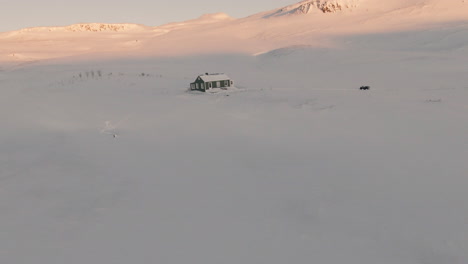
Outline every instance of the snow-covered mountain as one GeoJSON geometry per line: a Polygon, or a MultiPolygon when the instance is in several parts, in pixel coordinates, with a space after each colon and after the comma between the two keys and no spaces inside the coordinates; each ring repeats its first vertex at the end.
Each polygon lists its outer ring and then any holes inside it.
{"type": "Polygon", "coordinates": [[[310,45],[318,47],[332,47],[340,44],[334,40],[341,36],[356,34],[368,34],[410,31],[415,29],[430,28],[451,22],[464,23],[468,20],[468,3],[462,0],[389,0],[384,2],[376,0],[306,0],[292,5],[256,14],[245,18],[235,19],[224,13],[204,15],[197,19],[153,27],[131,24],[80,24],[63,27],[51,27],[31,28],[10,32],[0,33],[0,61],[29,61],[53,58],[88,55],[93,56],[158,56],[215,53],[237,53],[254,54],[292,45],[310,45]]]}
{"type": "Polygon", "coordinates": [[[147,30],[150,28],[144,25],[132,24],[116,24],[94,23],[85,23],[81,24],[76,24],[68,26],[62,27],[38,27],[22,29],[16,32],[12,32],[12,34],[17,33],[23,34],[39,32],[121,32],[136,31],[147,30]]]}
{"type": "Polygon", "coordinates": [[[381,15],[386,13],[390,13],[394,15],[398,14],[406,16],[410,16],[421,19],[420,15],[423,13],[433,15],[433,20],[440,16],[448,18],[451,17],[454,19],[467,19],[466,13],[464,13],[467,9],[467,3],[463,0],[449,0],[445,1],[439,0],[408,0],[410,1],[396,0],[381,1],[373,0],[306,0],[280,8],[258,14],[252,17],[272,18],[285,16],[290,17],[297,15],[310,15],[314,14],[317,16],[321,14],[338,13],[344,15],[364,16],[364,14],[381,15]]]}
{"type": "Polygon", "coordinates": [[[351,10],[357,7],[359,0],[306,0],[293,5],[292,5],[279,9],[274,12],[267,15],[264,17],[267,18],[287,15],[308,14],[317,11],[324,13],[332,13],[340,11],[351,10]]]}

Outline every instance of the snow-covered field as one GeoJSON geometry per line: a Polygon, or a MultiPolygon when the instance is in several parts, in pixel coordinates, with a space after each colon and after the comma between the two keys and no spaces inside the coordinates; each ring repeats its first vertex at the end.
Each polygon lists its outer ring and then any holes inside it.
{"type": "Polygon", "coordinates": [[[200,263],[443,264],[468,264],[468,96],[468,27],[465,21],[458,21],[417,30],[381,33],[336,36],[334,40],[340,46],[324,47],[300,45],[277,49],[254,56],[231,53],[187,56],[80,60],[16,61],[0,62],[0,263],[82,264],[87,263],[160,263],[165,264],[200,263]],[[232,77],[238,88],[213,94],[187,91],[189,83],[204,72],[223,72],[232,77]],[[371,85],[371,91],[359,91],[360,85],[371,85]]]}

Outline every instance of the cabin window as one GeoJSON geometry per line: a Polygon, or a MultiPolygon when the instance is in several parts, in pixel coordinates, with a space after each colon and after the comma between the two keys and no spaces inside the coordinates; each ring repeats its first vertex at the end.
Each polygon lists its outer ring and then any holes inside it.
{"type": "Polygon", "coordinates": [[[212,88],[212,83],[208,83],[208,87],[211,88],[212,88]]]}
{"type": "Polygon", "coordinates": [[[229,86],[229,81],[225,80],[227,81],[224,81],[224,85],[227,86],[229,86]]]}

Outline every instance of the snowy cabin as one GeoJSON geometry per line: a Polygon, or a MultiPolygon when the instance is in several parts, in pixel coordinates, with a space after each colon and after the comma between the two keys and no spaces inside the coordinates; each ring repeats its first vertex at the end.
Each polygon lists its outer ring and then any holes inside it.
{"type": "Polygon", "coordinates": [[[212,74],[206,73],[205,75],[201,75],[197,77],[196,81],[190,84],[190,89],[193,90],[197,90],[205,92],[205,91],[217,89],[221,89],[225,90],[233,85],[233,81],[225,74],[220,73],[212,74]]]}

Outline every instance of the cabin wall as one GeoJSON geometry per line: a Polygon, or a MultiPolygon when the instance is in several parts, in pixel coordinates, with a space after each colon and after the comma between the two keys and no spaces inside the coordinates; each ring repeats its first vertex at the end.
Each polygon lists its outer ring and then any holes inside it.
{"type": "Polygon", "coordinates": [[[215,81],[205,82],[200,78],[196,78],[198,79],[194,82],[190,84],[190,86],[191,90],[195,90],[204,91],[215,88],[222,88],[231,87],[233,82],[230,80],[225,80],[215,81]]]}
{"type": "Polygon", "coordinates": [[[191,89],[194,90],[204,91],[206,90],[206,86],[204,81],[197,79],[194,83],[191,83],[191,89]]]}
{"type": "Polygon", "coordinates": [[[220,88],[231,87],[231,80],[223,80],[219,81],[207,82],[208,85],[210,85],[211,83],[211,87],[214,88],[220,88]]]}

